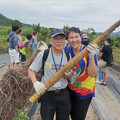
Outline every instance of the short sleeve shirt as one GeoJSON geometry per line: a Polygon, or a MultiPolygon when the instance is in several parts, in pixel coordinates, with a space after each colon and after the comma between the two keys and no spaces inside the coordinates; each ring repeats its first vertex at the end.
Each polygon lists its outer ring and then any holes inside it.
{"type": "Polygon", "coordinates": [[[104,45],[104,47],[103,47],[101,52],[103,53],[102,58],[105,62],[108,62],[109,56],[111,56],[112,52],[112,49],[110,45],[104,45]]]}
{"type": "MultiPolygon", "coordinates": [[[[42,76],[41,82],[44,83],[45,83],[56,73],[55,64],[54,64],[51,52],[51,48],[50,47],[49,54],[45,63],[44,68],[44,76],[42,76]]],[[[39,53],[29,68],[34,71],[37,72],[42,68],[42,56],[43,58],[44,51],[43,51],[39,53]]],[[[47,90],[49,91],[53,91],[57,89],[62,90],[60,89],[64,89],[66,88],[68,84],[68,80],[63,77],[62,78],[58,80],[59,81],[47,90]]],[[[61,55],[59,56],[55,56],[54,54],[54,57],[57,68],[58,69],[60,65],[61,59],[61,55]]],[[[68,60],[67,62],[67,58],[64,52],[64,49],[63,52],[63,57],[61,67],[63,67],[66,63],[67,65],[68,60]]]]}

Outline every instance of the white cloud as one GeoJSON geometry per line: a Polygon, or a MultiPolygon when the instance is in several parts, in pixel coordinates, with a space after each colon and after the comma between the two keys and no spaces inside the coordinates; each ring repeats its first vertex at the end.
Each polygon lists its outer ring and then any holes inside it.
{"type": "Polygon", "coordinates": [[[62,28],[64,25],[80,27],[80,29],[94,28],[96,32],[97,31],[104,31],[113,24],[120,19],[120,11],[119,7],[120,3],[120,0],[65,0],[67,1],[63,0],[0,0],[0,13],[1,13],[7,17],[8,17],[12,19],[17,19],[25,23],[35,24],[39,23],[42,25],[40,26],[51,27],[58,27],[62,28]]]}

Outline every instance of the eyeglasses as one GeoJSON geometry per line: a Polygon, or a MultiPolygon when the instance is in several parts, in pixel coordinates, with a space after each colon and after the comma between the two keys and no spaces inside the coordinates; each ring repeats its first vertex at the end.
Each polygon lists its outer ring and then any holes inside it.
{"type": "Polygon", "coordinates": [[[53,38],[54,41],[65,41],[65,37],[61,37],[59,38],[53,38]]]}

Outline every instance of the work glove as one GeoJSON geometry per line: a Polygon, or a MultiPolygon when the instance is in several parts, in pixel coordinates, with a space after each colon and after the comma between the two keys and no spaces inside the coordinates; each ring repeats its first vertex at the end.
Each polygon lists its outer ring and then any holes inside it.
{"type": "Polygon", "coordinates": [[[96,50],[98,47],[99,46],[95,43],[91,43],[93,44],[89,44],[87,47],[87,49],[89,53],[88,54],[90,59],[93,59],[95,54],[96,54],[96,50]]]}
{"type": "Polygon", "coordinates": [[[39,95],[42,94],[44,94],[46,90],[45,85],[42,83],[38,81],[36,81],[33,86],[34,86],[34,87],[36,91],[39,95]]]}

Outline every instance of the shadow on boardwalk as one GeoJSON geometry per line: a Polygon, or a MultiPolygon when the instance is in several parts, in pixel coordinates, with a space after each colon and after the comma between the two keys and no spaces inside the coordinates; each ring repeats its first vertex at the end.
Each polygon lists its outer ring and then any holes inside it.
{"type": "Polygon", "coordinates": [[[96,96],[92,101],[92,105],[96,113],[99,120],[120,120],[120,83],[119,76],[115,74],[115,73],[110,70],[108,74],[109,76],[107,86],[102,86],[98,84],[96,84],[96,96]]]}

